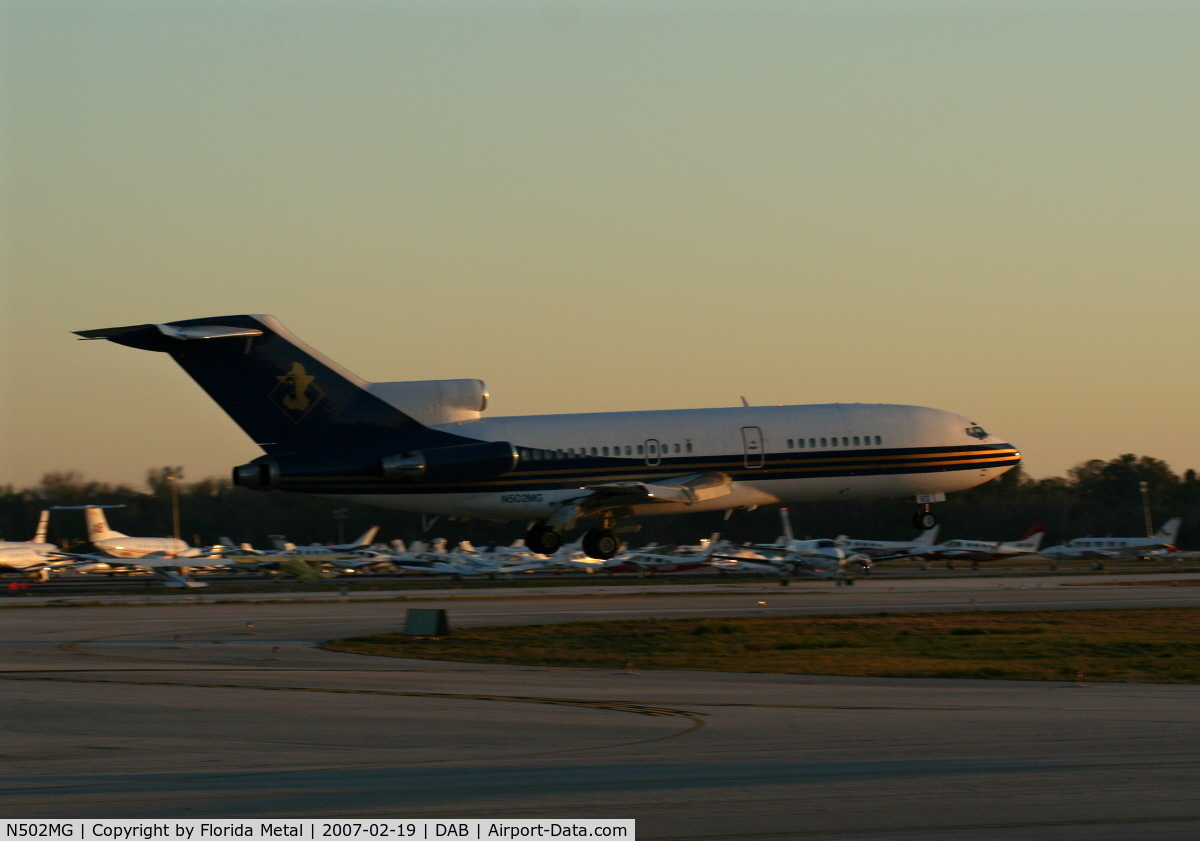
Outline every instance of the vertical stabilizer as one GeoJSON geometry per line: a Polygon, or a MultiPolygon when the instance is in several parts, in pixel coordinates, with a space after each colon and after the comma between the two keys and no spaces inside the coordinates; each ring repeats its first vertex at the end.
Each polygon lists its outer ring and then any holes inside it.
{"type": "Polygon", "coordinates": [[[40,512],[38,523],[34,536],[31,542],[36,543],[45,543],[48,531],[48,524],[50,513],[49,509],[45,509],[40,512]]]}
{"type": "Polygon", "coordinates": [[[1170,545],[1175,545],[1182,525],[1182,518],[1177,517],[1169,519],[1155,534],[1154,537],[1163,540],[1170,545]]]}
{"type": "Polygon", "coordinates": [[[91,542],[127,536],[110,528],[102,508],[94,506],[88,506],[83,509],[87,526],[88,538],[91,542]]]}
{"type": "Polygon", "coordinates": [[[940,530],[940,524],[921,532],[913,541],[914,546],[929,546],[936,545],[937,537],[940,530]]]}
{"type": "Polygon", "coordinates": [[[1019,540],[1007,545],[1013,548],[1024,551],[1035,553],[1039,550],[1045,535],[1045,524],[1037,524],[1030,527],[1026,532],[1019,540]]]}
{"type": "Polygon", "coordinates": [[[792,525],[790,521],[790,513],[789,509],[785,507],[781,507],[780,512],[784,541],[782,545],[789,545],[795,540],[792,525]]]}
{"type": "Polygon", "coordinates": [[[103,339],[135,348],[168,353],[252,439],[268,452],[350,448],[423,431],[426,427],[369,390],[370,384],[304,344],[270,315],[235,315],[78,332],[85,339],[103,339]]]}
{"type": "Polygon", "coordinates": [[[380,527],[378,526],[373,526],[369,528],[347,547],[352,549],[369,546],[375,539],[380,527]]]}

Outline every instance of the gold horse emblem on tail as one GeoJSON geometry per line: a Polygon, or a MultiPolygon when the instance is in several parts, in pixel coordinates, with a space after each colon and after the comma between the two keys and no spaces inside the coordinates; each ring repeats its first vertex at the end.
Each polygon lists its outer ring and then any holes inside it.
{"type": "Polygon", "coordinates": [[[282,396],[282,402],[285,407],[294,411],[304,412],[309,408],[311,402],[306,393],[316,378],[308,373],[300,362],[293,362],[289,371],[285,374],[277,377],[281,383],[291,388],[291,392],[282,396]]]}

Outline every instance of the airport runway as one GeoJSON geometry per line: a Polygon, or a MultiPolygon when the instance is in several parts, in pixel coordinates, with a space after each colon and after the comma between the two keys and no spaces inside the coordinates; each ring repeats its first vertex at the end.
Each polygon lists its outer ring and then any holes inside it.
{"type": "Polygon", "coordinates": [[[1200,834],[1200,686],[879,679],[661,671],[641,673],[478,665],[354,656],[314,648],[323,639],[397,628],[406,607],[445,606],[457,625],[661,616],[1092,607],[1200,605],[1200,587],[1094,587],[1012,578],[859,582],[854,588],[817,584],[656,587],[650,592],[428,593],[408,601],[314,600],[265,604],[188,603],[0,610],[0,690],[4,714],[0,813],[9,817],[204,817],[329,816],[634,817],[643,839],[1144,839],[1193,838],[1200,834]]]}

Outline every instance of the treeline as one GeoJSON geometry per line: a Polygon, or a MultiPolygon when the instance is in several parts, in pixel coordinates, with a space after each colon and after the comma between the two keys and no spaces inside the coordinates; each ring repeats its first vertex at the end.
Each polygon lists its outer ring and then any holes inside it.
{"type": "MultiPolygon", "coordinates": [[[[1033,524],[1046,524],[1048,545],[1081,536],[1140,535],[1145,531],[1141,482],[1146,483],[1154,529],[1171,516],[1184,517],[1179,543],[1183,548],[1200,548],[1200,482],[1194,469],[1178,476],[1160,459],[1129,454],[1109,460],[1092,460],[1073,467],[1067,476],[1033,480],[1017,469],[970,491],[953,495],[934,508],[943,525],[942,538],[1014,540],[1033,524]]],[[[221,536],[266,547],[270,534],[283,534],[296,543],[348,541],[373,524],[381,526],[380,540],[444,537],[483,545],[520,538],[527,524],[423,518],[419,515],[305,495],[244,490],[220,478],[180,484],[181,537],[197,545],[212,544],[221,536]]],[[[114,504],[125,507],[108,512],[112,528],[138,537],[168,535],[172,532],[172,483],[162,470],[150,470],[145,489],[88,480],[74,472],[46,474],[35,488],[0,487],[0,536],[11,541],[31,539],[40,510],[55,505],[114,504]]],[[[912,535],[912,504],[904,501],[799,503],[791,506],[790,515],[797,536],[830,537],[843,534],[870,539],[901,539],[912,535]]],[[[778,506],[749,511],[739,510],[724,520],[724,512],[639,519],[640,531],[625,534],[632,546],[648,543],[693,543],[715,531],[738,542],[772,540],[781,532],[778,506]]],[[[54,542],[82,543],[86,532],[81,511],[60,511],[51,516],[50,538],[54,542]]]]}

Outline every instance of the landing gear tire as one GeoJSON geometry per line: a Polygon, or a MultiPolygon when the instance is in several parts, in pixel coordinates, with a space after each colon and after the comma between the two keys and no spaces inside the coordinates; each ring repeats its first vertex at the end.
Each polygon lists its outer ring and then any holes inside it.
{"type": "Polygon", "coordinates": [[[912,523],[914,527],[923,531],[933,528],[938,522],[936,517],[930,510],[919,510],[912,516],[912,523]]]}
{"type": "Polygon", "coordinates": [[[608,560],[614,557],[620,550],[620,540],[614,532],[608,529],[591,529],[584,534],[582,540],[582,549],[589,557],[601,560],[608,560]]]}
{"type": "Polygon", "coordinates": [[[543,525],[535,525],[526,533],[525,540],[526,546],[532,551],[538,554],[552,555],[562,546],[563,540],[560,533],[543,525]]]}

